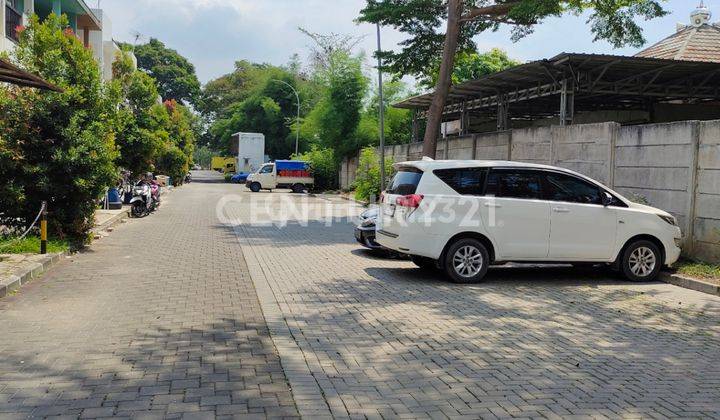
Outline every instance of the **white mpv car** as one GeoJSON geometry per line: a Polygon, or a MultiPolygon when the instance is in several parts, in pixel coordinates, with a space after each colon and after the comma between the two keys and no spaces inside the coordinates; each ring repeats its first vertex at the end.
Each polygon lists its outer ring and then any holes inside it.
{"type": "Polygon", "coordinates": [[[409,255],[418,266],[443,268],[452,280],[459,283],[478,282],[484,277],[490,265],[508,262],[569,263],[573,264],[596,263],[612,264],[630,280],[647,281],[655,279],[663,265],[670,265],[679,259],[681,232],[674,217],[665,211],[632,202],[600,183],[573,171],[550,166],[504,161],[438,161],[424,160],[395,164],[396,174],[383,194],[376,239],[384,247],[409,255]]]}

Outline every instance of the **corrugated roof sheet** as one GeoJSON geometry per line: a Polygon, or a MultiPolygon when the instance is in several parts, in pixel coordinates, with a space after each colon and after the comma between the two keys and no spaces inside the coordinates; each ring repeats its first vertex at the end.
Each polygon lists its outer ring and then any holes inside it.
{"type": "Polygon", "coordinates": [[[8,61],[4,59],[0,58],[0,82],[10,83],[17,85],[61,92],[62,90],[38,76],[21,69],[8,61]]]}

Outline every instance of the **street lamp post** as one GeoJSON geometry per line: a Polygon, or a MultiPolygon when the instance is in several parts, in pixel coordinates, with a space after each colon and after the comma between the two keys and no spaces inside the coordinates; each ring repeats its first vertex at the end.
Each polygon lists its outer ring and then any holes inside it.
{"type": "Polygon", "coordinates": [[[299,152],[299,140],[300,118],[300,104],[301,106],[299,95],[296,89],[290,84],[282,80],[276,79],[270,79],[270,81],[275,82],[281,83],[289,87],[294,93],[296,97],[297,101],[297,120],[296,135],[295,152],[296,156],[299,152]]]}
{"type": "Polygon", "coordinates": [[[377,45],[378,73],[379,95],[379,120],[380,128],[379,126],[380,144],[380,187],[381,193],[385,188],[385,163],[384,150],[385,146],[384,127],[384,105],[383,82],[381,52],[381,39],[380,24],[377,22],[377,45]]]}

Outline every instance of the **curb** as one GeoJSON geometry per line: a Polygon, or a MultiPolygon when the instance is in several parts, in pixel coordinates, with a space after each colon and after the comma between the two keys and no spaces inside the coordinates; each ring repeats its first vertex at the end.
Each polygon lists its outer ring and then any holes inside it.
{"type": "Polygon", "coordinates": [[[714,284],[700,280],[672,273],[665,272],[661,272],[659,278],[661,281],[684,288],[716,296],[720,296],[720,285],[714,284]]]}
{"type": "Polygon", "coordinates": [[[129,217],[130,211],[131,210],[127,210],[120,213],[114,216],[110,219],[104,223],[100,225],[94,227],[91,231],[94,235],[111,227],[112,227],[121,221],[129,217]]]}
{"type": "Polygon", "coordinates": [[[270,337],[279,356],[282,369],[289,386],[297,410],[301,418],[316,419],[330,419],[334,418],[321,385],[311,371],[307,358],[288,324],[286,316],[280,306],[284,304],[278,300],[263,269],[260,259],[242,231],[242,225],[233,226],[233,232],[240,245],[242,254],[250,275],[270,337]]]}
{"type": "Polygon", "coordinates": [[[342,195],[339,195],[341,199],[359,204],[366,207],[372,204],[368,201],[357,200],[353,197],[349,195],[345,195],[341,194],[342,195]]]}
{"type": "Polygon", "coordinates": [[[62,258],[67,255],[67,251],[61,253],[49,254],[39,262],[35,263],[29,268],[9,276],[9,278],[0,280],[0,298],[4,298],[9,294],[19,289],[23,285],[33,280],[38,278],[47,271],[62,258]]]}

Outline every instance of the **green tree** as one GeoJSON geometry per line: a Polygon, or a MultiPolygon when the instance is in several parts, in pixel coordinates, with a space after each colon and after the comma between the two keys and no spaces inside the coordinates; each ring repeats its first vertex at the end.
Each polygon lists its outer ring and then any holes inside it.
{"type": "Polygon", "coordinates": [[[51,15],[42,23],[33,15],[28,26],[20,33],[19,42],[13,54],[16,62],[24,68],[41,76],[62,89],[60,93],[17,88],[13,87],[0,89],[0,163],[0,224],[25,226],[36,214],[43,199],[49,202],[49,225],[52,232],[59,237],[83,242],[94,223],[93,214],[96,207],[95,201],[116,179],[114,132],[113,128],[119,92],[103,84],[99,68],[90,50],[85,48],[69,28],[67,17],[51,15]]]}
{"type": "Polygon", "coordinates": [[[117,142],[120,154],[117,162],[120,166],[133,172],[136,176],[149,171],[161,173],[171,176],[176,185],[181,184],[192,160],[199,129],[198,118],[188,109],[174,100],[168,100],[162,104],[158,103],[158,90],[154,79],[144,72],[134,70],[126,61],[126,53],[122,53],[114,65],[113,72],[115,77],[113,84],[122,92],[123,106],[117,111],[117,142]]]}
{"type": "MultiPolygon", "coordinates": [[[[385,135],[385,142],[389,145],[410,143],[412,136],[412,112],[408,110],[395,108],[390,105],[408,96],[407,86],[401,80],[393,80],[386,83],[384,87],[385,135]]],[[[371,145],[375,146],[379,145],[379,95],[375,89],[369,101],[363,112],[357,131],[358,145],[362,147],[371,145]]]]}
{"type": "MultiPolygon", "coordinates": [[[[483,76],[499,72],[521,64],[521,62],[509,58],[506,52],[498,48],[494,48],[489,51],[484,53],[466,52],[460,52],[457,54],[456,61],[452,76],[452,84],[458,84],[470,80],[478,79],[483,76]]],[[[431,67],[431,71],[419,80],[419,84],[424,87],[430,89],[437,84],[439,74],[440,62],[436,60],[436,63],[431,67]]]]}
{"type": "Polygon", "coordinates": [[[136,70],[131,66],[125,65],[127,54],[121,53],[113,68],[114,78],[113,82],[121,92],[124,99],[123,104],[118,111],[116,120],[117,144],[120,153],[117,160],[119,166],[130,171],[136,175],[155,170],[155,162],[163,148],[163,139],[156,133],[159,128],[157,119],[154,115],[162,112],[161,105],[157,104],[158,92],[154,79],[145,73],[136,70]]]}
{"type": "Polygon", "coordinates": [[[342,51],[338,51],[329,55],[328,66],[317,73],[318,84],[324,87],[322,95],[318,103],[306,118],[301,130],[301,135],[311,143],[317,144],[322,148],[329,148],[335,150],[335,159],[341,159],[355,152],[360,144],[357,134],[357,129],[361,120],[361,113],[363,109],[363,101],[368,90],[369,81],[362,71],[362,56],[350,56],[342,51]]]}
{"type": "Polygon", "coordinates": [[[485,30],[496,30],[502,24],[513,25],[513,39],[518,39],[531,32],[534,25],[541,23],[543,19],[568,13],[578,14],[588,10],[592,11],[588,20],[596,40],[605,39],[617,47],[625,45],[639,46],[644,43],[641,29],[635,21],[636,17],[648,19],[666,14],[658,0],[392,0],[367,0],[366,7],[360,11],[359,21],[377,23],[393,27],[408,35],[408,39],[402,42],[400,51],[388,51],[381,54],[386,66],[395,74],[422,76],[426,65],[440,60],[439,74],[432,103],[428,113],[423,152],[426,156],[434,157],[438,132],[444,108],[452,81],[453,69],[458,52],[475,52],[476,47],[471,38],[485,30]],[[437,28],[447,20],[445,33],[438,33],[437,28]]]}
{"type": "Polygon", "coordinates": [[[233,72],[210,81],[205,85],[201,93],[197,108],[203,115],[212,120],[225,117],[231,105],[244,101],[264,87],[271,73],[273,77],[286,77],[282,69],[268,64],[256,64],[243,60],[235,62],[235,68],[233,72]]]}
{"type": "Polygon", "coordinates": [[[169,100],[163,104],[168,117],[166,124],[163,128],[168,134],[169,140],[166,144],[158,166],[158,170],[171,176],[175,185],[181,185],[184,181],[185,176],[189,170],[195,149],[195,144],[197,136],[195,128],[195,121],[197,117],[188,109],[173,100],[169,100]]]}
{"type": "Polygon", "coordinates": [[[287,86],[276,81],[280,80],[289,84],[299,91],[303,114],[312,106],[313,101],[305,82],[287,69],[263,64],[253,64],[243,61],[236,63],[236,69],[233,73],[209,82],[204,91],[201,109],[209,127],[209,143],[212,148],[227,154],[231,148],[230,140],[233,134],[239,132],[262,132],[266,138],[266,152],[272,158],[283,159],[289,157],[294,150],[294,128],[297,115],[297,100],[292,90],[287,86]]]}
{"type": "Polygon", "coordinates": [[[195,105],[200,93],[200,83],[196,75],[195,68],[188,60],[176,51],[165,46],[165,44],[152,37],[149,42],[135,47],[134,52],[138,61],[138,67],[146,72],[156,80],[160,94],[164,100],[174,100],[195,105]]]}

